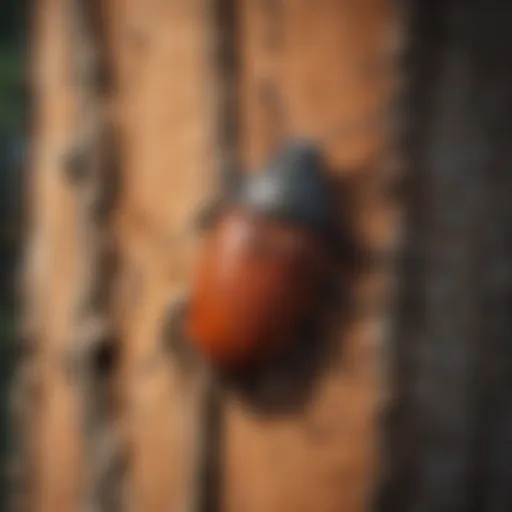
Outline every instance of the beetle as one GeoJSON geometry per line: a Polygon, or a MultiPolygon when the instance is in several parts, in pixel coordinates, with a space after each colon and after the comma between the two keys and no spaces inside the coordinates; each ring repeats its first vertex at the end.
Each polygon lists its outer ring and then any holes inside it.
{"type": "Polygon", "coordinates": [[[330,274],[332,261],[340,240],[333,212],[333,203],[327,179],[326,167],[320,153],[314,145],[302,140],[292,140],[277,152],[260,172],[252,173],[240,182],[230,197],[215,209],[213,226],[209,233],[196,270],[185,321],[185,335],[196,351],[217,368],[230,371],[259,366],[291,347],[302,334],[304,325],[313,322],[330,274]]]}

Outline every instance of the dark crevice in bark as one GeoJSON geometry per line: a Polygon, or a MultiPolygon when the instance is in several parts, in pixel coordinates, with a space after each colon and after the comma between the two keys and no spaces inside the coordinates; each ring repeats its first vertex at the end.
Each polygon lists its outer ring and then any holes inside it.
{"type": "MultiPolygon", "coordinates": [[[[218,174],[221,194],[229,193],[238,183],[241,166],[240,146],[238,137],[239,127],[238,99],[239,95],[239,66],[240,60],[238,38],[239,14],[234,0],[208,0],[210,35],[209,43],[213,75],[215,80],[214,91],[214,140],[217,157],[213,167],[218,174]]],[[[209,90],[213,89],[210,83],[209,90]]]]}
{"type": "Polygon", "coordinates": [[[106,34],[105,4],[99,0],[69,0],[69,11],[71,46],[71,59],[77,103],[77,130],[75,142],[66,163],[67,176],[75,191],[77,204],[78,260],[77,288],[75,302],[74,334],[71,338],[67,360],[72,380],[76,386],[81,408],[86,466],[82,497],[79,509],[85,512],[93,512],[122,510],[122,486],[126,463],[116,423],[118,410],[114,384],[119,353],[119,340],[112,317],[112,289],[116,276],[116,242],[112,232],[110,219],[119,193],[119,156],[115,127],[109,115],[110,102],[114,91],[113,73],[114,69],[106,34]]]}
{"type": "Polygon", "coordinates": [[[223,469],[222,465],[223,457],[224,416],[223,401],[221,390],[211,377],[204,394],[203,412],[200,434],[202,438],[202,449],[199,455],[197,484],[198,488],[197,512],[222,512],[222,481],[223,469]]]}
{"type": "MultiPolygon", "coordinates": [[[[219,198],[214,201],[214,206],[205,215],[216,217],[223,204],[235,190],[241,178],[241,163],[238,118],[239,74],[238,35],[239,17],[236,0],[209,0],[206,5],[209,16],[207,22],[210,28],[209,46],[208,50],[213,64],[214,89],[213,110],[214,150],[216,157],[212,170],[217,173],[219,192],[219,198]]],[[[224,416],[222,391],[210,369],[200,363],[194,367],[201,373],[202,389],[199,394],[200,408],[196,460],[196,478],[191,489],[190,512],[217,512],[221,510],[222,495],[224,416]]],[[[207,219],[203,224],[209,223],[212,219],[207,219]]]]}

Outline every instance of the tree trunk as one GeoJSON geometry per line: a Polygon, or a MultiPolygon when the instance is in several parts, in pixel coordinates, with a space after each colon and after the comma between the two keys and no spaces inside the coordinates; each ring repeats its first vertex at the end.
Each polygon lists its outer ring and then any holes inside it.
{"type": "Polygon", "coordinates": [[[20,369],[31,366],[33,390],[18,400],[26,407],[19,420],[34,427],[22,437],[27,450],[20,493],[30,498],[20,511],[129,510],[148,512],[218,510],[240,512],[368,510],[377,468],[377,431],[382,392],[379,344],[388,274],[385,268],[341,269],[337,282],[345,298],[330,305],[324,337],[329,351],[317,366],[302,353],[285,368],[269,369],[253,389],[223,389],[216,395],[218,422],[206,430],[209,376],[181,350],[184,341],[172,327],[178,304],[188,288],[200,240],[192,225],[198,207],[221,186],[221,167],[255,169],[285,137],[295,135],[313,138],[326,154],[339,205],[339,222],[348,222],[365,252],[384,253],[390,244],[396,206],[385,195],[395,171],[387,112],[396,82],[393,64],[397,49],[397,16],[392,0],[173,1],[141,0],[40,0],[36,2],[33,63],[35,105],[30,207],[32,222],[27,273],[26,352],[20,368],[19,390],[24,378],[20,369]],[[95,19],[73,11],[77,8],[92,9],[95,19]],[[116,171],[120,184],[115,195],[110,188],[116,171]],[[212,473],[202,466],[216,462],[212,473]]]}

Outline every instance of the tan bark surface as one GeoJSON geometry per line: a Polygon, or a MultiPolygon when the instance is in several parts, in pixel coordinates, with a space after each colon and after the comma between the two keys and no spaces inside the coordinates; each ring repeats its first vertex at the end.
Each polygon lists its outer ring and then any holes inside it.
{"type": "Polygon", "coordinates": [[[79,456],[78,449],[80,444],[77,427],[76,401],[71,391],[64,361],[71,325],[71,312],[76,259],[75,212],[71,190],[66,186],[63,178],[62,159],[70,143],[74,124],[73,113],[73,96],[70,86],[69,68],[66,64],[68,53],[65,19],[62,0],[51,0],[38,5],[34,50],[35,115],[32,177],[30,199],[32,237],[29,248],[29,275],[33,306],[30,311],[32,328],[38,337],[37,341],[41,386],[35,420],[31,428],[36,444],[36,474],[34,496],[36,510],[72,510],[78,491],[79,456]]]}
{"type": "MultiPolygon", "coordinates": [[[[312,137],[321,144],[329,158],[334,176],[349,176],[355,228],[365,246],[381,247],[388,242],[393,213],[382,197],[382,183],[388,179],[388,125],[384,122],[376,122],[376,113],[388,104],[395,76],[391,66],[395,33],[395,14],[392,3],[386,0],[344,1],[340,0],[261,2],[241,1],[242,104],[244,155],[249,165],[256,165],[266,157],[275,140],[284,133],[312,137]]],[[[345,306],[341,304],[330,334],[339,350],[334,352],[330,366],[323,371],[317,383],[313,400],[296,413],[269,418],[235,398],[228,401],[227,462],[225,473],[227,511],[367,511],[373,479],[377,469],[376,446],[381,388],[378,347],[381,310],[357,306],[346,324],[341,324],[345,306]]],[[[370,302],[381,292],[386,279],[370,268],[351,285],[351,295],[370,302]]]]}
{"type": "MultiPolygon", "coordinates": [[[[127,500],[132,510],[148,512],[185,511],[194,467],[199,379],[182,368],[179,360],[166,353],[164,329],[170,306],[188,285],[198,247],[189,225],[197,207],[212,191],[215,132],[212,115],[213,74],[208,52],[212,17],[204,0],[111,0],[106,3],[112,29],[112,43],[116,55],[118,91],[112,114],[120,127],[123,187],[115,221],[122,246],[115,313],[122,344],[120,427],[127,446],[128,465],[127,500]]],[[[360,239],[370,245],[385,243],[393,213],[377,196],[388,165],[387,124],[374,122],[358,127],[358,121],[376,118],[374,113],[388,102],[393,85],[391,61],[395,17],[390,0],[284,0],[279,2],[242,0],[238,4],[241,65],[240,109],[243,156],[248,168],[262,161],[282,132],[316,137],[324,146],[335,174],[351,176],[353,214],[360,239]],[[282,106],[282,125],[269,109],[268,102],[282,106]]],[[[377,343],[380,324],[374,311],[354,314],[347,326],[336,320],[329,336],[340,349],[329,367],[321,373],[313,399],[297,412],[267,416],[231,393],[225,396],[227,413],[222,498],[226,512],[365,511],[376,466],[376,440],[380,390],[377,343]]],[[[74,392],[62,362],[71,329],[71,307],[77,245],[73,196],[63,177],[61,159],[76,125],[68,72],[65,0],[39,0],[39,28],[35,47],[36,135],[33,172],[34,204],[34,241],[38,242],[36,295],[43,389],[40,423],[35,427],[39,448],[37,510],[61,512],[74,510],[80,488],[80,466],[86,458],[80,452],[79,419],[74,392]]],[[[379,293],[382,276],[365,274],[353,286],[353,296],[379,293]]]]}

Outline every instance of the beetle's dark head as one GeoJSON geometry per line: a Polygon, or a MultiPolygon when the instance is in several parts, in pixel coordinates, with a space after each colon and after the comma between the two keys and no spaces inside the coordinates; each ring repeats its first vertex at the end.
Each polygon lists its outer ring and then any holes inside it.
{"type": "Polygon", "coordinates": [[[288,143],[268,162],[260,172],[253,173],[240,183],[233,199],[234,203],[265,217],[300,225],[316,230],[330,232],[333,226],[332,198],[326,178],[327,174],[323,160],[319,151],[311,144],[305,141],[296,140],[288,143]]]}
{"type": "Polygon", "coordinates": [[[222,197],[213,202],[203,213],[200,219],[200,226],[205,227],[212,226],[227,208],[237,206],[261,216],[313,230],[326,237],[333,246],[336,254],[347,260],[353,260],[356,252],[345,228],[340,223],[335,213],[332,188],[328,182],[328,174],[324,160],[320,151],[313,143],[302,139],[295,139],[286,143],[261,169],[251,173],[236,173],[236,179],[231,180],[229,190],[225,190],[222,197]]]}

